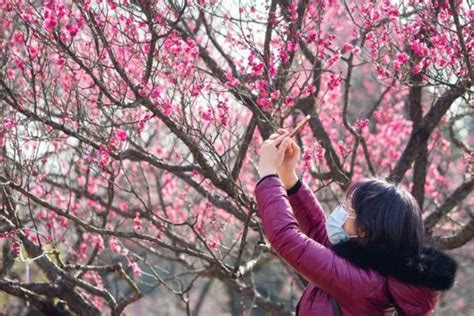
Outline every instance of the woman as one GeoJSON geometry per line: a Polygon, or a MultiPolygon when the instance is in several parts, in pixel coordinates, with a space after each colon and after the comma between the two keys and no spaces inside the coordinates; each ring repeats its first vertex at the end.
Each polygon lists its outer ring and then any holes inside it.
{"type": "Polygon", "coordinates": [[[451,288],[454,282],[457,265],[453,259],[439,250],[423,244],[423,226],[416,200],[407,192],[383,180],[367,179],[352,185],[348,190],[346,200],[326,219],[320,204],[307,184],[297,178],[295,171],[300,155],[300,148],[289,138],[286,130],[280,129],[278,134],[274,134],[262,145],[258,170],[261,177],[255,188],[256,201],[266,237],[279,256],[309,281],[296,309],[296,315],[390,315],[395,308],[401,315],[429,315],[433,312],[441,291],[451,288]]]}

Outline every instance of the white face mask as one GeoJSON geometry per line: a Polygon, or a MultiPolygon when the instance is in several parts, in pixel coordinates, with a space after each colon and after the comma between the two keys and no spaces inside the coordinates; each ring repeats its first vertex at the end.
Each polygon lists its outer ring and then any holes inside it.
{"type": "Polygon", "coordinates": [[[347,239],[354,237],[359,237],[356,235],[347,235],[344,230],[343,226],[347,218],[356,218],[350,215],[345,209],[343,204],[340,204],[330,215],[327,219],[326,224],[326,228],[328,236],[332,244],[334,244],[347,239]]]}

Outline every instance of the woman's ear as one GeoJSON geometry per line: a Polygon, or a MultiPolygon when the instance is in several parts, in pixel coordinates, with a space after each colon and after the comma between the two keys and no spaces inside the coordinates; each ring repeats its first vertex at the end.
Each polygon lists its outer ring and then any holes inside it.
{"type": "Polygon", "coordinates": [[[359,238],[365,238],[366,236],[366,231],[362,228],[358,227],[357,229],[359,238]]]}

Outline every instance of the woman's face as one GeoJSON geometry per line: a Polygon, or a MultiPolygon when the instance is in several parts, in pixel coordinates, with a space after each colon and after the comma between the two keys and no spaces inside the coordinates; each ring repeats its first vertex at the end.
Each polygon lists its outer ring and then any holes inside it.
{"type": "Polygon", "coordinates": [[[352,236],[359,235],[357,231],[356,217],[356,213],[354,209],[349,205],[351,205],[351,201],[347,199],[345,200],[344,206],[347,211],[349,215],[346,219],[345,223],[343,224],[343,228],[345,232],[348,236],[352,236]]]}

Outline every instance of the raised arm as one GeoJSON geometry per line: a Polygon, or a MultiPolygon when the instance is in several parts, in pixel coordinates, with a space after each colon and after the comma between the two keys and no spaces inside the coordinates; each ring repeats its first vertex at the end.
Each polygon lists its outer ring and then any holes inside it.
{"type": "Polygon", "coordinates": [[[331,246],[326,229],[326,216],[318,200],[307,183],[300,179],[299,179],[295,186],[287,190],[288,199],[293,211],[295,217],[300,227],[302,232],[319,243],[327,247],[331,246]]]}
{"type": "MultiPolygon", "coordinates": [[[[308,184],[300,179],[290,188],[286,190],[289,202],[293,210],[294,215],[301,230],[304,234],[326,247],[330,247],[331,244],[327,235],[326,226],[325,227],[326,218],[325,214],[319,202],[314,194],[308,184]]],[[[269,175],[259,180],[258,185],[267,177],[275,176],[277,175],[269,175]]]]}
{"type": "MultiPolygon", "coordinates": [[[[281,181],[278,177],[268,176],[256,185],[255,193],[258,209],[258,214],[262,220],[264,232],[271,245],[281,258],[309,281],[313,283],[321,289],[337,299],[342,297],[346,300],[358,297],[357,290],[368,286],[361,281],[366,280],[363,274],[368,273],[351,264],[346,260],[338,256],[330,249],[302,233],[292,212],[286,190],[281,181]]],[[[307,194],[303,191],[300,198],[305,198],[307,194]]],[[[303,201],[298,201],[302,205],[303,201]]]]}

